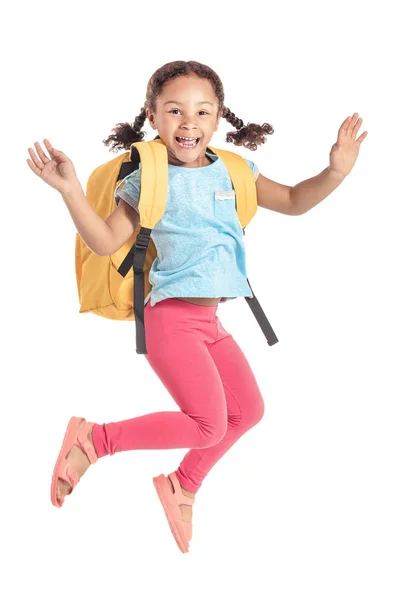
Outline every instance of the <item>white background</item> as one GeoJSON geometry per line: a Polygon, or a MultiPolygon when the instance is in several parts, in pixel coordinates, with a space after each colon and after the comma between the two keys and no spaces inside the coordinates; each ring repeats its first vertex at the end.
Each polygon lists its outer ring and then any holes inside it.
{"type": "MultiPolygon", "coordinates": [[[[1,143],[2,187],[2,321],[1,542],[3,559],[0,595],[8,600],[24,598],[190,598],[194,600],[244,597],[276,600],[399,599],[400,530],[399,509],[399,305],[398,66],[395,60],[399,47],[393,2],[280,2],[264,4],[255,2],[138,3],[24,2],[3,11],[1,143]],[[41,181],[27,166],[28,147],[46,137],[72,159],[83,186],[96,166],[115,157],[102,142],[118,122],[133,122],[144,103],[147,82],[155,69],[172,60],[196,60],[212,67],[223,80],[226,106],[246,122],[270,123],[276,131],[256,153],[223,141],[231,127],[224,119],[211,143],[252,159],[267,178],[292,186],[325,170],[342,121],[358,111],[368,132],[351,175],[327,198],[304,216],[290,217],[260,208],[245,233],[249,282],[280,340],[270,348],[243,297],[220,306],[217,314],[247,355],[267,403],[264,419],[235,445],[209,473],[195,502],[191,551],[183,556],[175,544],[152,484],[152,477],[175,469],[187,450],[133,451],[106,457],[90,468],[61,510],[50,504],[51,475],[69,418],[74,414],[101,424],[177,407],[144,358],[135,352],[135,323],[117,322],[79,312],[74,265],[75,227],[60,194],[41,181]]],[[[147,141],[156,135],[146,121],[147,141]]]]}

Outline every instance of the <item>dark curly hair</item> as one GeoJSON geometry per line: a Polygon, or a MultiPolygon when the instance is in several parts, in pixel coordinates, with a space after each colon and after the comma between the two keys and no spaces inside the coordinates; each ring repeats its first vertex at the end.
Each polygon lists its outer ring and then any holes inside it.
{"type": "Polygon", "coordinates": [[[152,75],[147,85],[146,100],[141,112],[135,119],[133,125],[129,123],[118,123],[109,137],[102,142],[106,145],[112,145],[111,151],[122,149],[128,150],[133,142],[142,141],[146,133],[141,131],[146,119],[146,107],[155,112],[156,99],[161,93],[164,83],[177,77],[195,75],[201,78],[208,79],[212,85],[218,101],[218,112],[238,131],[229,131],[226,136],[226,142],[232,142],[237,146],[243,146],[253,151],[257,149],[257,145],[265,143],[266,136],[275,132],[268,122],[261,125],[254,123],[247,123],[247,125],[228,108],[224,106],[224,92],[222,83],[219,77],[210,67],[195,61],[173,61],[162,66],[152,75]]]}

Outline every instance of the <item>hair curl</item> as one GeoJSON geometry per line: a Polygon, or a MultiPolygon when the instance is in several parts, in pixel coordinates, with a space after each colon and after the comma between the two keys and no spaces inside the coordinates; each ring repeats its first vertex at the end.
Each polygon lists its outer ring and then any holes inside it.
{"type": "Polygon", "coordinates": [[[243,146],[253,151],[257,149],[258,145],[265,144],[266,136],[275,133],[273,128],[268,122],[261,125],[254,123],[247,123],[247,125],[228,108],[224,106],[224,92],[222,83],[219,77],[210,67],[195,61],[174,61],[165,64],[153,73],[147,85],[146,99],[140,113],[135,119],[133,125],[129,123],[118,123],[109,137],[102,142],[106,145],[112,145],[111,151],[116,151],[121,148],[128,150],[133,142],[142,141],[146,133],[141,131],[146,119],[146,107],[155,112],[156,100],[162,91],[163,85],[168,81],[183,76],[196,75],[201,78],[207,79],[211,83],[218,101],[218,112],[238,131],[229,131],[226,136],[226,142],[231,142],[238,146],[243,146]]]}

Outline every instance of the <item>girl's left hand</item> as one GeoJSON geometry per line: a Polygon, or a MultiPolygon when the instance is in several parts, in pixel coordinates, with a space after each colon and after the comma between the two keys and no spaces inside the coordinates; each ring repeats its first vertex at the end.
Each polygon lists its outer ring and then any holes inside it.
{"type": "Polygon", "coordinates": [[[353,117],[348,117],[342,124],[338,133],[338,140],[332,147],[330,154],[330,170],[344,177],[350,173],[358,156],[360,145],[367,135],[367,130],[356,140],[356,136],[362,122],[361,118],[358,119],[358,113],[354,113],[353,117]]]}

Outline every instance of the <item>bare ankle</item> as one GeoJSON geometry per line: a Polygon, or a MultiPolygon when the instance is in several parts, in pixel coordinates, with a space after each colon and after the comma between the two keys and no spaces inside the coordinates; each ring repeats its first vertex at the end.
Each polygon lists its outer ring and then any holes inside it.
{"type": "Polygon", "coordinates": [[[88,433],[88,438],[91,443],[92,446],[95,452],[95,453],[97,457],[97,452],[94,446],[92,434],[93,429],[93,425],[92,427],[88,433]]]}
{"type": "Polygon", "coordinates": [[[187,496],[191,498],[194,498],[195,496],[195,494],[191,492],[190,492],[184,488],[182,486],[181,488],[183,493],[187,496]]]}

